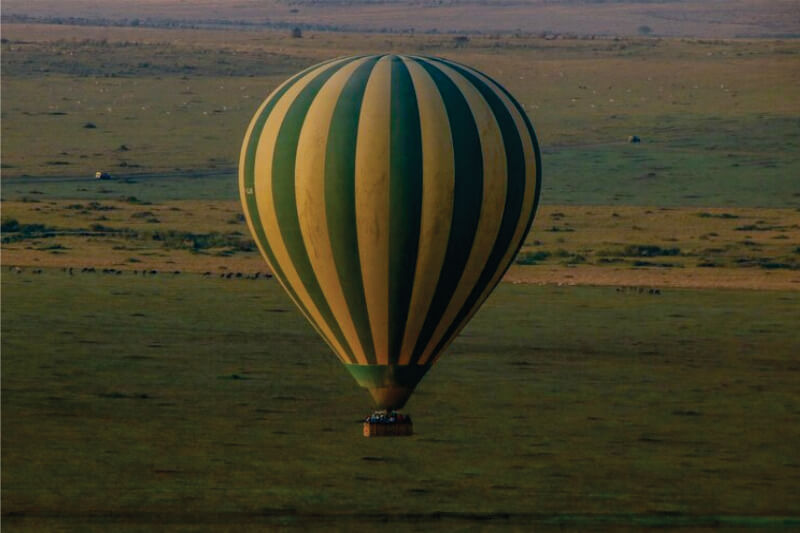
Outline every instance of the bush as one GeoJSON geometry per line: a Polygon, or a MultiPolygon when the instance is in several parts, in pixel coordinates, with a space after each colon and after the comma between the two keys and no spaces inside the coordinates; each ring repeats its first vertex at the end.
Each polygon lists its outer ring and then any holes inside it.
{"type": "Polygon", "coordinates": [[[629,257],[644,257],[667,256],[676,256],[680,254],[680,248],[663,248],[653,245],[629,245],[624,248],[623,255],[629,257]]]}
{"type": "Polygon", "coordinates": [[[525,265],[534,265],[541,261],[545,260],[550,257],[550,253],[545,251],[540,251],[536,252],[523,252],[518,255],[515,261],[516,264],[525,265]]]}
{"type": "Polygon", "coordinates": [[[227,248],[236,251],[251,251],[255,250],[255,244],[253,240],[241,238],[239,232],[224,234],[216,232],[204,234],[199,234],[171,230],[167,231],[157,231],[150,233],[150,239],[161,242],[163,247],[175,249],[183,249],[195,251],[217,248],[227,248]]]}
{"type": "Polygon", "coordinates": [[[20,230],[20,226],[19,222],[15,219],[5,219],[0,225],[0,231],[5,232],[16,232],[20,230]]]}
{"type": "Polygon", "coordinates": [[[670,268],[680,266],[672,263],[656,262],[638,260],[631,263],[636,267],[661,267],[670,268]]]}
{"type": "Polygon", "coordinates": [[[543,230],[545,231],[552,232],[572,232],[576,231],[572,228],[568,227],[563,227],[555,226],[555,225],[548,229],[543,230]]]}
{"type": "Polygon", "coordinates": [[[728,213],[715,214],[707,212],[701,212],[696,215],[702,218],[709,218],[732,219],[738,219],[740,216],[728,213]]]}
{"type": "Polygon", "coordinates": [[[598,250],[596,254],[601,257],[615,256],[622,257],[645,257],[668,256],[677,256],[681,254],[680,249],[676,247],[670,248],[664,248],[654,245],[629,245],[622,249],[608,249],[598,250]]]}
{"type": "Polygon", "coordinates": [[[586,262],[585,256],[579,254],[570,255],[566,260],[562,261],[562,265],[570,265],[581,264],[586,262]]]}
{"type": "Polygon", "coordinates": [[[12,235],[4,235],[1,240],[4,244],[22,241],[28,239],[48,237],[53,236],[52,232],[55,229],[41,224],[36,223],[32,224],[19,224],[16,219],[8,219],[2,223],[0,230],[4,233],[12,233],[12,235]]]}

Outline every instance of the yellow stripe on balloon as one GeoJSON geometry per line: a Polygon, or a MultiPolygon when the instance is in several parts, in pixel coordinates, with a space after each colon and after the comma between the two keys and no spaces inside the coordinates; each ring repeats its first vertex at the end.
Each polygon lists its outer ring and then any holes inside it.
{"type": "Polygon", "coordinates": [[[445,257],[452,219],[455,171],[455,166],[450,126],[444,102],[433,80],[423,67],[415,61],[403,58],[413,83],[419,109],[422,146],[423,187],[418,254],[406,327],[397,364],[408,364],[421,331],[438,283],[445,257]]]}
{"type": "Polygon", "coordinates": [[[473,115],[480,137],[483,162],[483,197],[478,225],[472,247],[462,275],[444,314],[433,334],[418,363],[425,364],[434,355],[433,351],[439,343],[454,320],[477,282],[490,255],[498,234],[505,206],[507,183],[507,175],[505,147],[499,126],[490,107],[478,90],[461,75],[452,69],[442,64],[434,65],[451,79],[464,96],[473,115]]]}
{"type": "Polygon", "coordinates": [[[278,101],[264,124],[256,152],[254,168],[257,206],[266,238],[286,279],[281,281],[282,285],[292,287],[309,313],[311,322],[316,325],[335,353],[342,361],[348,364],[353,363],[333,334],[329,324],[325,321],[298,275],[280,232],[275,209],[272,182],[273,156],[278,133],[289,108],[301,91],[318,75],[326,69],[348,58],[332,63],[327,63],[312,71],[294,84],[278,101]]]}
{"type": "Polygon", "coordinates": [[[389,228],[390,195],[389,182],[390,167],[391,60],[387,55],[376,63],[366,84],[359,117],[355,161],[355,197],[358,246],[365,300],[377,363],[388,364],[389,352],[389,228]]]}
{"type": "Polygon", "coordinates": [[[525,186],[519,220],[516,227],[507,251],[499,264],[497,271],[471,309],[466,315],[448,342],[433,359],[434,363],[439,359],[449,345],[472,318],[488,297],[498,283],[512,261],[521,242],[524,238],[531,212],[534,206],[537,175],[535,152],[533,145],[533,140],[528,132],[525,122],[515,105],[511,102],[504,92],[498,88],[494,82],[477,71],[468,69],[479,78],[498,95],[513,118],[523,146],[525,165],[525,186]]]}
{"type": "Polygon", "coordinates": [[[310,262],[322,292],[359,364],[368,364],[343,290],[336,265],[328,227],[325,197],[325,167],[327,143],[331,121],[337,103],[346,83],[355,70],[368,59],[364,58],[347,64],[327,80],[310,105],[300,133],[297,145],[297,158],[295,164],[295,189],[298,217],[301,231],[310,262]]]}

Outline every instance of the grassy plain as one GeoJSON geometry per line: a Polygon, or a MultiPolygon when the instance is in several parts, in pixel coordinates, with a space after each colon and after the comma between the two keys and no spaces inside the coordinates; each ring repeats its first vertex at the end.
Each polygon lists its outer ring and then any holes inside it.
{"type": "MultiPolygon", "coordinates": [[[[13,25],[4,25],[2,126],[4,176],[92,176],[97,169],[121,175],[216,169],[234,171],[245,126],[265,95],[292,72],[325,58],[369,51],[442,55],[477,67],[506,85],[525,107],[537,129],[544,152],[545,179],[544,201],[550,204],[593,204],[799,207],[800,143],[800,103],[792,90],[800,84],[800,45],[795,41],[719,41],[638,39],[616,40],[548,40],[529,37],[473,37],[465,46],[449,36],[369,35],[319,33],[293,40],[283,32],[242,32],[13,25]],[[643,139],[639,146],[625,142],[631,134],[643,139]]],[[[20,198],[27,190],[17,184],[4,188],[4,199],[20,198]]],[[[186,195],[203,194],[208,181],[184,191],[186,195]]],[[[232,180],[224,191],[229,199],[236,199],[232,180]]],[[[81,196],[76,186],[59,193],[81,196]]]]}
{"type": "Polygon", "coordinates": [[[502,285],[421,386],[409,405],[418,434],[410,439],[367,440],[360,436],[359,416],[367,412],[368,400],[299,315],[273,280],[219,280],[193,275],[140,277],[48,272],[3,275],[3,336],[3,479],[4,527],[18,529],[42,528],[139,530],[156,526],[180,530],[220,527],[257,529],[272,525],[344,529],[390,523],[392,528],[427,529],[434,525],[467,528],[491,525],[593,528],[619,526],[798,526],[800,469],[794,444],[800,439],[796,321],[799,292],[666,291],[660,296],[618,293],[612,288],[572,288],[502,285]]]}
{"type": "MultiPolygon", "coordinates": [[[[543,206],[533,229],[506,280],[517,282],[606,285],[712,287],[800,290],[800,211],[792,209],[719,208],[655,208],[627,206],[543,206]]],[[[186,271],[219,275],[253,274],[267,270],[249,235],[237,201],[188,200],[151,203],[131,195],[111,200],[47,200],[47,195],[30,195],[27,201],[5,201],[3,209],[7,230],[11,219],[19,224],[3,235],[4,264],[41,268],[109,268],[125,270],[186,271]]]]}

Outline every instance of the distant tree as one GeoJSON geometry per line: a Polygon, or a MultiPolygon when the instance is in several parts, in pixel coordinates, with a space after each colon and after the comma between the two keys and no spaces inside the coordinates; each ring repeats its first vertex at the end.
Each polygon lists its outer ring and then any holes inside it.
{"type": "Polygon", "coordinates": [[[455,36],[453,39],[457,46],[463,46],[469,43],[469,37],[468,37],[464,35],[458,35],[460,36],[455,36]]]}
{"type": "Polygon", "coordinates": [[[644,35],[648,35],[652,32],[652,28],[646,25],[640,25],[638,29],[639,34],[644,35]]]}
{"type": "Polygon", "coordinates": [[[294,38],[302,38],[302,30],[298,27],[294,27],[291,32],[291,37],[294,38]]]}

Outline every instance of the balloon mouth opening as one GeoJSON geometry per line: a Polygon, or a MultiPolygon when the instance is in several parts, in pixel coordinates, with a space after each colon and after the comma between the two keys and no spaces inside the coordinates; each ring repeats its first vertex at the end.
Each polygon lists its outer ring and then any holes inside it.
{"type": "Polygon", "coordinates": [[[377,408],[389,411],[400,409],[405,406],[408,399],[413,392],[414,388],[400,387],[368,387],[367,389],[375,401],[377,408]]]}
{"type": "Polygon", "coordinates": [[[368,390],[379,409],[396,410],[404,407],[417,385],[432,365],[427,365],[345,365],[348,370],[360,386],[368,390]]]}

